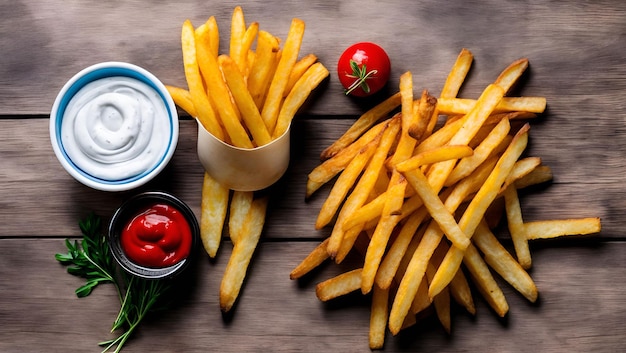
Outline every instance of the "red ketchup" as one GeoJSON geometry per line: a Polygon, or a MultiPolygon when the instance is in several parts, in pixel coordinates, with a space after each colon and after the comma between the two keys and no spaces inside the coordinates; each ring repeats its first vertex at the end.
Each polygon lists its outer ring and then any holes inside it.
{"type": "Polygon", "coordinates": [[[138,214],[127,223],[120,237],[121,247],[129,259],[139,265],[154,268],[160,268],[174,265],[187,257],[191,250],[192,236],[190,226],[182,213],[172,205],[158,203],[140,210],[138,214]]]}

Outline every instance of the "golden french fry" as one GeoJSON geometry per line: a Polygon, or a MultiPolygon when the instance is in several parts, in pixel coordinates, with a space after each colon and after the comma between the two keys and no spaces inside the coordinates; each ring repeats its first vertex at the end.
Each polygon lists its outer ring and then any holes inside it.
{"type": "Polygon", "coordinates": [[[276,121],[273,134],[274,139],[279,137],[285,133],[298,110],[309,96],[312,90],[316,88],[329,74],[329,71],[320,63],[316,63],[311,66],[297,82],[291,91],[284,100],[276,121]]]}
{"type": "Polygon", "coordinates": [[[493,268],[496,272],[526,298],[531,302],[535,302],[538,296],[538,292],[535,284],[531,277],[500,243],[483,220],[477,228],[473,238],[474,242],[480,251],[484,254],[484,258],[487,264],[493,268]]]}
{"type": "Polygon", "coordinates": [[[422,208],[411,215],[402,226],[398,234],[383,259],[376,274],[375,282],[378,287],[383,288],[389,288],[393,279],[397,272],[401,261],[405,254],[412,240],[416,233],[418,228],[427,216],[427,212],[425,208],[422,208]]]}
{"type": "Polygon", "coordinates": [[[289,76],[298,56],[303,38],[305,25],[301,19],[293,18],[281,57],[268,90],[266,99],[261,114],[270,133],[273,133],[280,109],[280,105],[286,85],[288,84],[289,76]]]}
{"type": "Polygon", "coordinates": [[[586,235],[601,232],[601,220],[597,217],[592,217],[590,218],[556,220],[532,221],[524,224],[527,236],[529,240],[554,238],[562,236],[577,235],[586,235]]]}
{"type": "Polygon", "coordinates": [[[215,256],[220,245],[224,223],[228,207],[230,189],[224,187],[212,178],[209,174],[205,172],[202,188],[201,206],[200,229],[201,239],[206,252],[211,258],[215,256]]]}
{"type": "Polygon", "coordinates": [[[386,157],[393,144],[400,129],[401,121],[397,117],[390,120],[382,135],[380,144],[378,146],[367,167],[353,191],[347,199],[338,215],[337,219],[330,236],[330,241],[328,245],[328,250],[331,257],[335,257],[340,247],[345,232],[342,226],[344,220],[357,209],[364,204],[377,179],[386,157]]]}
{"type": "Polygon", "coordinates": [[[509,310],[509,306],[504,295],[504,294],[493,277],[487,265],[474,245],[470,244],[465,252],[463,260],[475,283],[479,291],[488,303],[500,317],[504,317],[509,310]]]}
{"type": "Polygon", "coordinates": [[[332,157],[351,144],[378,122],[388,114],[399,106],[401,102],[401,94],[398,92],[391,96],[381,103],[375,106],[360,116],[341,137],[336,140],[321,153],[321,160],[323,161],[332,157]]]}
{"type": "Polygon", "coordinates": [[[252,148],[254,147],[246,131],[241,123],[237,112],[231,100],[230,93],[226,84],[223,79],[218,60],[210,54],[210,49],[203,46],[199,46],[197,52],[199,67],[207,85],[207,89],[215,102],[218,102],[216,109],[219,113],[221,121],[230,139],[234,146],[244,148],[252,148]]]}
{"type": "MultiPolygon", "coordinates": [[[[389,324],[390,331],[395,335],[399,332],[406,317],[416,297],[420,285],[425,278],[424,277],[430,258],[442,239],[443,234],[436,222],[432,221],[429,225],[415,250],[412,255],[400,283],[390,311],[389,324]]],[[[429,297],[427,292],[426,297],[429,297]]]]}
{"type": "Polygon", "coordinates": [[[241,6],[236,6],[233,11],[231,19],[230,33],[229,46],[229,56],[238,62],[241,57],[243,40],[246,30],[245,17],[241,6]]]}
{"type": "Polygon", "coordinates": [[[454,160],[472,156],[475,152],[472,148],[466,145],[446,145],[437,148],[419,153],[408,159],[396,165],[396,169],[401,172],[405,172],[426,165],[450,160],[454,159],[454,160]]]}
{"type": "Polygon", "coordinates": [[[204,88],[203,80],[200,71],[197,55],[195,39],[195,31],[191,22],[187,20],[183,23],[181,37],[183,60],[185,75],[193,103],[197,113],[197,118],[204,127],[208,131],[216,137],[220,139],[224,139],[224,134],[204,88]]]}
{"type": "Polygon", "coordinates": [[[468,175],[487,159],[506,137],[510,130],[510,125],[508,119],[504,119],[499,123],[498,123],[474,150],[473,154],[460,160],[448,177],[444,185],[451,186],[468,175]]]}
{"type": "Polygon", "coordinates": [[[215,17],[211,16],[205,23],[208,34],[209,41],[211,49],[211,52],[215,58],[219,55],[219,45],[220,40],[219,29],[215,17]]]}
{"type": "Polygon", "coordinates": [[[259,29],[259,22],[253,22],[246,30],[242,38],[237,58],[233,58],[237,64],[240,71],[244,77],[247,77],[250,68],[248,64],[250,49],[253,43],[257,36],[259,29]]]}
{"type": "Polygon", "coordinates": [[[167,85],[165,86],[168,92],[177,106],[178,106],[186,112],[192,117],[197,117],[197,112],[193,103],[192,97],[189,91],[183,88],[167,85]]]}
{"type": "Polygon", "coordinates": [[[320,229],[330,223],[348,193],[352,188],[366,165],[374,153],[380,139],[375,139],[366,145],[352,160],[345,169],[339,176],[322,206],[318,215],[315,225],[315,229],[320,229]]]}
{"type": "MultiPolygon", "coordinates": [[[[544,113],[547,104],[545,97],[504,97],[494,109],[494,113],[522,112],[529,113],[544,113]]],[[[439,98],[437,101],[437,107],[440,114],[449,115],[461,115],[466,114],[473,108],[477,100],[464,98],[439,98]]]]}
{"type": "Polygon", "coordinates": [[[470,314],[474,315],[476,311],[469,283],[463,272],[464,271],[457,271],[449,286],[451,296],[455,299],[456,302],[464,307],[470,314]]]}
{"type": "Polygon", "coordinates": [[[290,74],[288,82],[283,95],[284,99],[290,93],[296,83],[302,76],[313,64],[317,62],[318,58],[315,54],[307,54],[302,58],[295,63],[290,74]]]}
{"type": "Polygon", "coordinates": [[[446,124],[422,141],[420,143],[416,148],[414,152],[414,155],[438,148],[443,146],[450,141],[453,136],[457,133],[462,126],[464,121],[460,119],[448,124],[446,124]]]}
{"type": "Polygon", "coordinates": [[[473,54],[467,49],[463,48],[459,54],[445,82],[440,95],[441,98],[449,98],[456,97],[470,69],[473,59],[473,54]]]}
{"type": "Polygon", "coordinates": [[[499,86],[504,90],[505,94],[509,91],[526,69],[528,66],[528,59],[523,58],[517,60],[512,63],[506,68],[501,73],[496,80],[495,84],[499,86]]]}
{"type": "Polygon", "coordinates": [[[429,94],[427,90],[423,90],[422,95],[419,102],[417,112],[415,112],[415,117],[414,122],[409,128],[408,132],[410,136],[419,141],[428,134],[429,126],[433,118],[435,110],[437,103],[437,98],[429,94]]]}
{"type": "MultiPolygon", "coordinates": [[[[526,147],[528,140],[528,131],[529,127],[527,123],[519,130],[511,144],[500,158],[494,169],[476,195],[472,200],[465,211],[458,224],[460,228],[467,236],[471,237],[486,211],[497,195],[501,186],[505,180],[515,163],[526,147]]],[[[454,244],[449,250],[442,264],[439,268],[429,288],[429,295],[433,297],[446,287],[451,280],[458,269],[463,259],[463,249],[454,244]]]]}
{"type": "Polygon", "coordinates": [[[427,179],[420,169],[414,169],[404,173],[409,183],[417,193],[423,201],[424,205],[428,210],[433,219],[436,221],[441,229],[453,244],[462,251],[468,246],[470,242],[468,236],[460,227],[455,220],[453,215],[445,206],[439,197],[431,187],[427,179]]]}
{"type": "Polygon", "coordinates": [[[541,165],[541,158],[537,157],[527,157],[517,161],[509,175],[506,179],[501,189],[502,193],[510,185],[515,184],[519,180],[523,178],[541,165]]]}
{"type": "Polygon", "coordinates": [[[238,239],[242,237],[243,228],[248,214],[253,201],[254,193],[247,191],[233,191],[230,203],[229,221],[228,226],[230,239],[234,244],[238,242],[238,239]]]}
{"type": "Polygon", "coordinates": [[[515,181],[515,186],[518,190],[529,186],[543,183],[552,180],[553,176],[551,168],[549,166],[541,165],[535,168],[528,174],[524,176],[520,179],[515,181]]]}
{"type": "Polygon", "coordinates": [[[233,251],[229,259],[220,287],[220,307],[222,311],[227,312],[231,309],[236,300],[239,295],[243,281],[246,275],[249,263],[255,250],[261,235],[265,221],[265,217],[267,206],[267,198],[261,198],[253,201],[242,230],[242,235],[233,247],[233,251]]]}
{"type": "Polygon", "coordinates": [[[308,198],[323,185],[333,178],[344,169],[347,165],[365,145],[374,139],[380,139],[389,121],[384,121],[375,126],[353,143],[331,158],[326,160],[315,168],[309,173],[306,188],[306,198],[308,198]]]}
{"type": "Polygon", "coordinates": [[[359,268],[339,275],[319,283],[316,287],[316,296],[322,301],[328,301],[355,291],[360,288],[361,278],[361,273],[362,269],[359,268]]]}
{"type": "Polygon", "coordinates": [[[329,181],[345,168],[349,162],[353,159],[366,144],[380,136],[385,129],[389,122],[389,120],[385,120],[370,129],[358,139],[348,146],[344,148],[338,153],[331,158],[326,160],[311,171],[308,175],[308,179],[321,183],[325,183],[329,181]]]}
{"type": "Polygon", "coordinates": [[[532,261],[527,238],[526,230],[523,221],[520,203],[517,192],[514,186],[509,186],[504,191],[505,207],[508,227],[513,243],[517,259],[522,268],[527,269],[531,268],[532,261]]]}
{"type": "Polygon", "coordinates": [[[389,289],[382,289],[377,286],[374,286],[372,297],[372,300],[370,316],[369,341],[369,345],[370,349],[382,349],[384,345],[388,314],[388,307],[389,289]]]}
{"type": "MultiPolygon", "coordinates": [[[[467,145],[469,143],[504,95],[504,90],[499,86],[491,83],[483,92],[479,98],[477,103],[474,107],[461,121],[463,121],[462,126],[449,142],[450,145],[467,145]]],[[[433,188],[436,193],[440,191],[457,161],[452,160],[434,164],[428,172],[428,179],[433,188]]]]}
{"type": "Polygon", "coordinates": [[[253,99],[248,90],[243,76],[234,60],[228,57],[222,56],[223,59],[220,62],[223,75],[227,85],[233,98],[236,103],[242,118],[251,135],[256,146],[262,146],[270,143],[272,139],[256,106],[253,99]]]}
{"type": "Polygon", "coordinates": [[[400,209],[404,199],[404,195],[406,187],[406,180],[402,177],[396,184],[390,184],[389,190],[382,214],[373,234],[366,253],[363,267],[361,289],[363,294],[369,293],[373,285],[378,269],[392,232],[399,221],[399,214],[395,211],[400,209]]]}
{"type": "Polygon", "coordinates": [[[256,56],[254,62],[250,68],[247,82],[249,91],[258,109],[262,109],[266,91],[271,79],[277,63],[276,57],[279,50],[279,43],[278,39],[267,31],[259,30],[256,51],[256,56]]]}
{"type": "MultiPolygon", "coordinates": [[[[443,291],[433,298],[433,302],[435,309],[436,314],[445,331],[449,334],[451,333],[450,300],[450,293],[447,287],[443,291]]],[[[433,264],[429,263],[427,266],[426,272],[427,278],[431,279],[436,272],[436,268],[433,264]]]]}
{"type": "Polygon", "coordinates": [[[290,279],[294,280],[300,278],[318,266],[330,257],[329,256],[327,249],[329,238],[327,238],[322,242],[306,257],[291,271],[290,275],[290,279]]]}

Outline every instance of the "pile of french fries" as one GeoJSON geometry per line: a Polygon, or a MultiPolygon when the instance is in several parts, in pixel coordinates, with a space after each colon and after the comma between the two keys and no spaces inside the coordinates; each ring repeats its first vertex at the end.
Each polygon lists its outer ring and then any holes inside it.
{"type": "MultiPolygon", "coordinates": [[[[236,6],[233,12],[231,22],[228,54],[219,54],[220,35],[215,17],[211,17],[195,29],[189,19],[183,23],[181,38],[184,68],[188,89],[168,85],[167,89],[177,105],[191,116],[196,118],[209,133],[227,143],[240,148],[255,148],[269,143],[286,132],[293,118],[312,91],[330,74],[313,53],[299,59],[305,24],[301,19],[293,18],[283,47],[279,38],[260,28],[257,22],[246,24],[242,7],[236,6]]],[[[205,172],[202,189],[200,227],[203,246],[210,257],[216,257],[226,222],[229,236],[234,246],[220,286],[220,309],[225,312],[229,311],[237,299],[251,259],[263,229],[268,201],[266,197],[257,197],[252,191],[232,191],[220,184],[205,172]]]]}
{"type": "Polygon", "coordinates": [[[415,98],[411,71],[400,76],[399,92],[364,114],[336,141],[320,154],[323,162],[308,175],[306,195],[310,197],[323,185],[335,180],[316,220],[316,229],[332,225],[332,232],[290,274],[291,279],[300,278],[329,258],[340,264],[354,247],[363,256],[361,267],[319,283],[316,288],[317,297],[324,302],[358,290],[372,296],[369,341],[371,349],[383,348],[387,327],[393,335],[416,323],[416,315],[432,305],[446,332],[451,331],[450,304],[452,298],[473,315],[475,308],[467,276],[497,314],[504,317],[510,308],[493,274],[493,270],[532,303],[537,300],[538,291],[527,271],[531,266],[529,240],[598,233],[601,227],[599,217],[528,222],[523,220],[518,195],[519,189],[551,180],[552,172],[539,158],[524,156],[529,134],[529,121],[545,110],[546,100],[542,97],[506,97],[528,66],[528,59],[514,61],[475,99],[456,98],[473,61],[473,54],[464,48],[459,55],[438,98],[425,91],[415,98]],[[493,234],[502,217],[506,218],[514,249],[511,254],[493,234]]]}

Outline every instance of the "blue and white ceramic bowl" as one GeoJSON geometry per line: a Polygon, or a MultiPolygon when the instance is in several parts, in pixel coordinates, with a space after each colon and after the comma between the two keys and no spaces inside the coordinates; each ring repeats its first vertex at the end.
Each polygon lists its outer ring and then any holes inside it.
{"type": "Polygon", "coordinates": [[[176,148],[179,132],[178,117],[176,107],[165,86],[153,74],[142,68],[132,64],[120,62],[104,62],[85,68],[74,76],[63,86],[52,107],[50,119],[50,136],[53,149],[58,159],[66,171],[78,181],[95,189],[107,191],[120,191],[129,190],[145,184],[161,172],[169,162],[176,148]]]}

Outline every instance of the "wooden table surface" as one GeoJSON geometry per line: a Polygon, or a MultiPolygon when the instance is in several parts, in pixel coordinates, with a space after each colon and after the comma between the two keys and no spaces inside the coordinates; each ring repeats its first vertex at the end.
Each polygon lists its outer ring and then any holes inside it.
{"type": "Polygon", "coordinates": [[[626,192],[623,180],[626,172],[626,2],[618,0],[590,1],[328,1],[312,0],[302,3],[279,1],[55,1],[35,0],[4,2],[0,5],[0,308],[0,352],[98,352],[97,342],[113,337],[108,334],[119,305],[112,286],[98,288],[90,297],[78,299],[73,292],[83,281],[66,273],[66,269],[55,261],[54,254],[65,251],[64,239],[80,237],[77,221],[92,211],[107,219],[122,201],[143,190],[164,189],[184,199],[198,216],[203,171],[196,154],[196,123],[187,116],[181,116],[179,146],[167,169],[154,181],[132,192],[109,193],[93,190],[73,180],[63,169],[52,152],[48,130],[50,108],[61,86],[80,69],[98,62],[116,60],[143,66],[167,84],[185,86],[180,46],[180,27],[187,17],[196,25],[216,15],[225,47],[233,7],[242,5],[247,21],[258,21],[261,27],[284,39],[292,17],[300,17],[307,25],[301,53],[315,53],[333,74],[296,119],[293,128],[292,157],[288,173],[272,191],[266,226],[239,301],[231,314],[222,316],[218,302],[219,283],[233,245],[225,239],[216,260],[202,255],[194,266],[176,307],[146,321],[124,351],[135,352],[368,351],[369,299],[357,293],[325,304],[315,297],[315,283],[358,265],[356,260],[339,265],[329,263],[300,281],[290,281],[288,274],[330,231],[314,229],[315,217],[329,188],[325,187],[306,203],[304,199],[306,174],[319,163],[319,152],[345,131],[359,114],[382,98],[361,102],[344,97],[333,69],[343,49],[356,41],[376,41],[388,51],[393,65],[387,94],[397,91],[399,75],[408,70],[413,71],[416,93],[427,87],[436,96],[462,47],[474,52],[475,64],[459,96],[475,98],[513,60],[526,56],[531,64],[518,95],[547,97],[548,107],[540,119],[532,122],[528,154],[539,157],[554,170],[554,182],[537,192],[521,194],[522,207],[527,220],[596,216],[602,217],[603,231],[597,236],[532,243],[533,267],[530,272],[540,291],[538,303],[532,305],[499,279],[511,308],[505,319],[499,319],[476,293],[477,313],[474,317],[454,306],[452,334],[447,335],[432,315],[397,336],[387,335],[384,351],[455,352],[618,352],[626,346],[626,192]]]}

